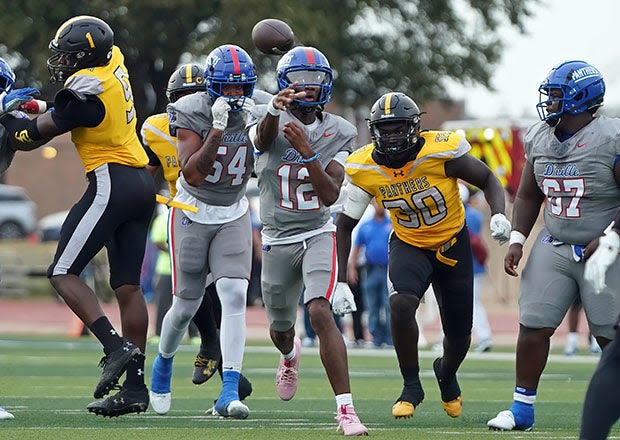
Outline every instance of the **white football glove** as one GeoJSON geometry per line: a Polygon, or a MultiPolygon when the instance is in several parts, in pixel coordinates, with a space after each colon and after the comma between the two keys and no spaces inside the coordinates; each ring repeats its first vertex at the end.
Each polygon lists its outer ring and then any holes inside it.
{"type": "Polygon", "coordinates": [[[617,232],[613,230],[608,230],[599,240],[598,247],[585,263],[584,275],[584,279],[594,286],[595,293],[599,293],[606,288],[605,278],[608,267],[613,264],[617,257],[620,246],[620,237],[617,232]]]}
{"type": "Polygon", "coordinates": [[[243,113],[244,119],[246,123],[247,124],[256,120],[256,116],[253,112],[256,106],[256,105],[253,99],[249,98],[245,98],[242,105],[241,110],[243,113]]]}
{"type": "Polygon", "coordinates": [[[353,294],[350,289],[346,282],[338,282],[335,289],[334,294],[332,305],[333,312],[338,315],[342,316],[346,314],[354,312],[357,310],[353,294]]]}
{"type": "Polygon", "coordinates": [[[226,98],[220,96],[216,100],[211,108],[212,118],[212,127],[223,131],[227,127],[228,121],[228,114],[231,108],[226,99],[226,98]]]}
{"type": "Polygon", "coordinates": [[[490,220],[490,225],[491,237],[495,240],[501,245],[509,241],[510,237],[511,228],[511,224],[504,214],[498,213],[492,216],[490,220]]]}
{"type": "Polygon", "coordinates": [[[242,111],[248,112],[248,113],[252,111],[256,105],[254,100],[246,97],[243,102],[242,107],[242,111]]]}

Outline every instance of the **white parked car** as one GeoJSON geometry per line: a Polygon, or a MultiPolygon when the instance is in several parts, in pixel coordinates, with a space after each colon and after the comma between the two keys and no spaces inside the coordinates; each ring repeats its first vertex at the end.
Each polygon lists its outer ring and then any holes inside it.
{"type": "Polygon", "coordinates": [[[65,210],[51,214],[41,218],[38,224],[38,230],[40,241],[44,242],[49,241],[58,241],[60,237],[60,233],[61,227],[68,214],[69,210],[65,210]]]}
{"type": "Polygon", "coordinates": [[[36,211],[36,205],[27,195],[23,188],[16,186],[0,184],[0,239],[18,239],[26,237],[35,231],[37,226],[36,211]]]}

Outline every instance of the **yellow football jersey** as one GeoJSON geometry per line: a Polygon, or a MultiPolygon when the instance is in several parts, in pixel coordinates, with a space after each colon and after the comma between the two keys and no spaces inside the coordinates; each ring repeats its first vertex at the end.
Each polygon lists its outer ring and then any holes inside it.
{"type": "Polygon", "coordinates": [[[176,182],[180,172],[180,167],[178,159],[177,144],[177,138],[170,134],[167,114],[163,113],[149,116],[142,125],[141,134],[143,141],[158,158],[160,162],[163,172],[163,176],[169,187],[170,194],[173,198],[177,193],[176,182]]]}
{"type": "Polygon", "coordinates": [[[395,234],[403,241],[419,248],[435,250],[448,241],[463,227],[465,219],[464,207],[460,199],[457,178],[445,176],[444,162],[467,154],[471,147],[465,139],[453,132],[426,131],[419,134],[425,139],[425,143],[415,160],[409,162],[399,169],[392,169],[378,164],[372,159],[373,144],[367,145],[353,152],[346,161],[345,169],[350,181],[370,194],[390,212],[395,234]]]}
{"type": "Polygon", "coordinates": [[[137,167],[144,167],[148,162],[148,158],[138,138],[136,131],[136,116],[132,92],[126,67],[124,65],[124,58],[119,48],[114,45],[110,62],[105,66],[83,69],[76,72],[67,79],[64,87],[74,90],[80,94],[95,95],[100,99],[105,108],[105,115],[103,120],[97,127],[79,127],[72,130],[72,138],[87,173],[105,163],[117,163],[137,167]]]}

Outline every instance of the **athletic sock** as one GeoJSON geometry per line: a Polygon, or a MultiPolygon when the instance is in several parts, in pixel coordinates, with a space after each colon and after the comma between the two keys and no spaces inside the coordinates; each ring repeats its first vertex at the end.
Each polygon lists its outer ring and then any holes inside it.
{"type": "Polygon", "coordinates": [[[126,375],[126,379],[125,383],[129,389],[141,389],[144,385],[144,376],[145,356],[137,356],[128,366],[126,375]]]}
{"type": "Polygon", "coordinates": [[[107,317],[103,316],[98,319],[89,327],[91,331],[103,346],[103,350],[106,355],[118,349],[122,346],[123,342],[122,338],[112,326],[107,317]]]}

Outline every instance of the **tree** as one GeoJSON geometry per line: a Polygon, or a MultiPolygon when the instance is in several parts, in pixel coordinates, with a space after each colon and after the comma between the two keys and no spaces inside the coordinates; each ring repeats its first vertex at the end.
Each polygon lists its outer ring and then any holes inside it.
{"type": "Polygon", "coordinates": [[[267,17],[279,18],[290,24],[295,33],[297,43],[317,47],[327,56],[335,71],[334,99],[347,107],[367,106],[387,90],[401,90],[422,102],[428,99],[447,98],[443,84],[449,78],[465,84],[489,85],[494,66],[500,59],[504,45],[499,29],[507,23],[523,31],[525,20],[532,15],[532,7],[540,0],[432,0],[338,0],[316,0],[311,3],[300,0],[239,0],[215,1],[201,0],[76,0],[69,2],[51,2],[35,0],[4,3],[0,23],[0,39],[6,47],[0,49],[0,56],[6,55],[17,65],[16,72],[27,85],[39,85],[49,97],[56,90],[48,84],[44,61],[50,54],[47,46],[57,27],[66,19],[79,14],[95,15],[107,21],[115,31],[116,42],[125,53],[140,121],[150,114],[165,109],[165,85],[178,63],[202,58],[218,45],[231,42],[248,49],[258,67],[261,87],[272,92],[276,90],[274,75],[277,58],[261,54],[251,45],[251,29],[256,22],[267,17]]]}
{"type": "Polygon", "coordinates": [[[221,7],[220,1],[188,0],[124,0],[120,1],[100,0],[83,0],[67,2],[53,2],[33,0],[6,3],[0,16],[0,37],[8,57],[15,60],[16,74],[20,81],[19,85],[26,84],[40,87],[44,96],[50,97],[63,85],[50,85],[48,81],[49,76],[46,66],[46,60],[51,54],[47,46],[59,26],[70,17],[84,14],[97,16],[106,21],[115,32],[115,44],[122,48],[130,75],[139,124],[150,114],[156,111],[163,111],[167,102],[165,91],[168,79],[178,65],[180,56],[186,51],[195,35],[198,25],[207,17],[213,16],[221,7]],[[49,3],[44,8],[41,3],[49,3]]]}

